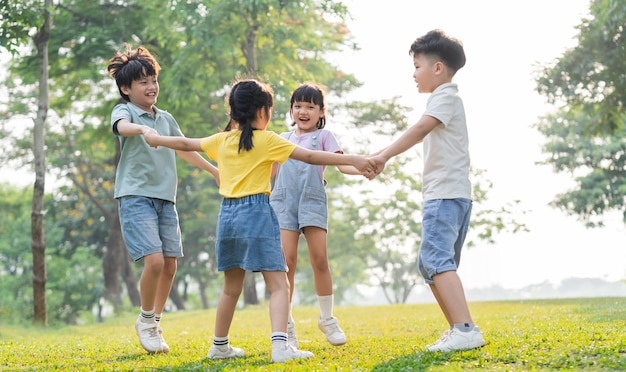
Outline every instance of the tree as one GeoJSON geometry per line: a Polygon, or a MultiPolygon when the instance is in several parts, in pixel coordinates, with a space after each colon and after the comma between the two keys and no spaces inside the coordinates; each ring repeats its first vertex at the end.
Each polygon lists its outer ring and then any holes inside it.
{"type": "Polygon", "coordinates": [[[45,189],[45,152],[44,147],[45,127],[49,104],[48,97],[48,46],[52,23],[52,0],[45,0],[42,5],[38,0],[31,6],[11,1],[2,3],[1,9],[5,19],[6,26],[0,34],[0,39],[10,52],[15,53],[29,37],[34,42],[37,58],[38,84],[37,110],[34,120],[33,140],[32,149],[34,157],[35,179],[33,191],[31,218],[31,247],[33,254],[33,271],[32,271],[34,318],[35,324],[47,326],[46,291],[46,283],[47,279],[45,255],[46,245],[43,224],[44,215],[43,204],[45,189]],[[31,28],[36,28],[36,32],[30,37],[31,28]]]}
{"type": "Polygon", "coordinates": [[[547,138],[542,150],[548,156],[542,163],[552,165],[556,172],[568,172],[576,178],[574,188],[557,196],[552,205],[570,214],[575,215],[589,227],[603,226],[602,218],[605,213],[614,210],[622,212],[626,224],[626,143],[623,138],[626,133],[626,78],[623,72],[626,68],[626,9],[620,0],[593,0],[590,5],[590,14],[579,24],[578,45],[566,51],[553,63],[545,66],[536,73],[537,91],[548,98],[548,102],[556,106],[556,110],[542,118],[535,127],[547,138]]]}

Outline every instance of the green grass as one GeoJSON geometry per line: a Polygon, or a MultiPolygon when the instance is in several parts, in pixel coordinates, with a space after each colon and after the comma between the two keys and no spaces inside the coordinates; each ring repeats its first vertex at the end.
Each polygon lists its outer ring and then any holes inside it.
{"type": "Polygon", "coordinates": [[[301,348],[315,353],[314,359],[276,364],[270,362],[270,337],[269,312],[266,304],[236,311],[230,335],[232,345],[245,349],[246,357],[234,360],[215,361],[206,359],[213,333],[215,309],[164,314],[162,327],[171,352],[165,355],[149,355],[141,349],[134,333],[135,313],[109,320],[102,324],[47,329],[3,327],[0,331],[0,370],[61,371],[341,371],[463,371],[473,369],[512,371],[551,370],[590,370],[599,371],[626,370],[626,297],[592,299],[490,302],[470,303],[475,322],[482,328],[487,345],[477,350],[448,353],[429,353],[424,351],[426,346],[436,340],[445,328],[444,320],[437,306],[432,304],[355,307],[335,307],[335,313],[348,337],[348,344],[336,347],[329,345],[317,327],[318,310],[314,307],[295,307],[294,312],[301,348]]]}

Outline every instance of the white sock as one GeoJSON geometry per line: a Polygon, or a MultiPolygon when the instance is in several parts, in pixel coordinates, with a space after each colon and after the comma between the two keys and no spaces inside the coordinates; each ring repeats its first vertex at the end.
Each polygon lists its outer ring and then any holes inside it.
{"type": "Polygon", "coordinates": [[[229,343],[229,336],[221,337],[214,336],[213,340],[213,344],[217,346],[227,346],[229,343]]]}
{"type": "Polygon", "coordinates": [[[324,320],[330,319],[333,315],[333,303],[334,297],[331,293],[331,295],[323,296],[318,296],[318,299],[320,307],[320,312],[321,310],[320,317],[323,321],[324,320]]]}
{"type": "Polygon", "coordinates": [[[140,315],[141,321],[146,323],[150,323],[155,321],[155,313],[154,309],[147,311],[140,307],[140,315]]]}
{"type": "Polygon", "coordinates": [[[271,339],[272,344],[272,348],[279,348],[283,349],[286,348],[287,344],[287,333],[283,332],[272,332],[271,339]]]}

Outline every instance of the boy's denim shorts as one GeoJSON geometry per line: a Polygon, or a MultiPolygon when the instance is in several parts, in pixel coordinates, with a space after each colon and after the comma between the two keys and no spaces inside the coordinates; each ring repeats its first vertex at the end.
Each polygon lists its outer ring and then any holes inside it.
{"type": "Polygon", "coordinates": [[[239,268],[251,271],[286,271],[286,265],[280,239],[280,231],[276,215],[269,203],[269,196],[265,194],[256,194],[240,198],[225,198],[222,202],[218,218],[216,237],[216,252],[218,271],[224,271],[235,268],[239,268]]]}
{"type": "Polygon", "coordinates": [[[141,196],[124,196],[119,199],[119,213],[122,232],[127,249],[133,260],[137,261],[146,256],[155,253],[162,253],[164,257],[183,257],[183,250],[177,210],[174,203],[160,199],[141,196]]]}
{"type": "Polygon", "coordinates": [[[432,284],[434,275],[449,271],[456,271],[460,263],[461,250],[464,243],[469,225],[472,206],[472,200],[463,198],[454,199],[436,199],[424,201],[422,228],[422,239],[418,262],[419,269],[427,284],[432,284]]]}

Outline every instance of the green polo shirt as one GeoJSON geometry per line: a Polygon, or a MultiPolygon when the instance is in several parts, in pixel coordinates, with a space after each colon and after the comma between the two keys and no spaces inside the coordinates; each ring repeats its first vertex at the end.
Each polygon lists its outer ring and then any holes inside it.
{"type": "MultiPolygon", "coordinates": [[[[176,155],[174,150],[164,147],[153,148],[146,143],[142,135],[126,136],[118,135],[121,149],[121,155],[116,174],[114,198],[131,195],[155,198],[175,202],[177,189],[176,155]]],[[[171,114],[155,107],[156,113],[155,117],[131,103],[116,105],[113,109],[111,119],[111,126],[121,119],[126,119],[135,124],[148,126],[157,130],[160,135],[169,136],[179,136],[183,135],[176,121],[171,114]]]]}

